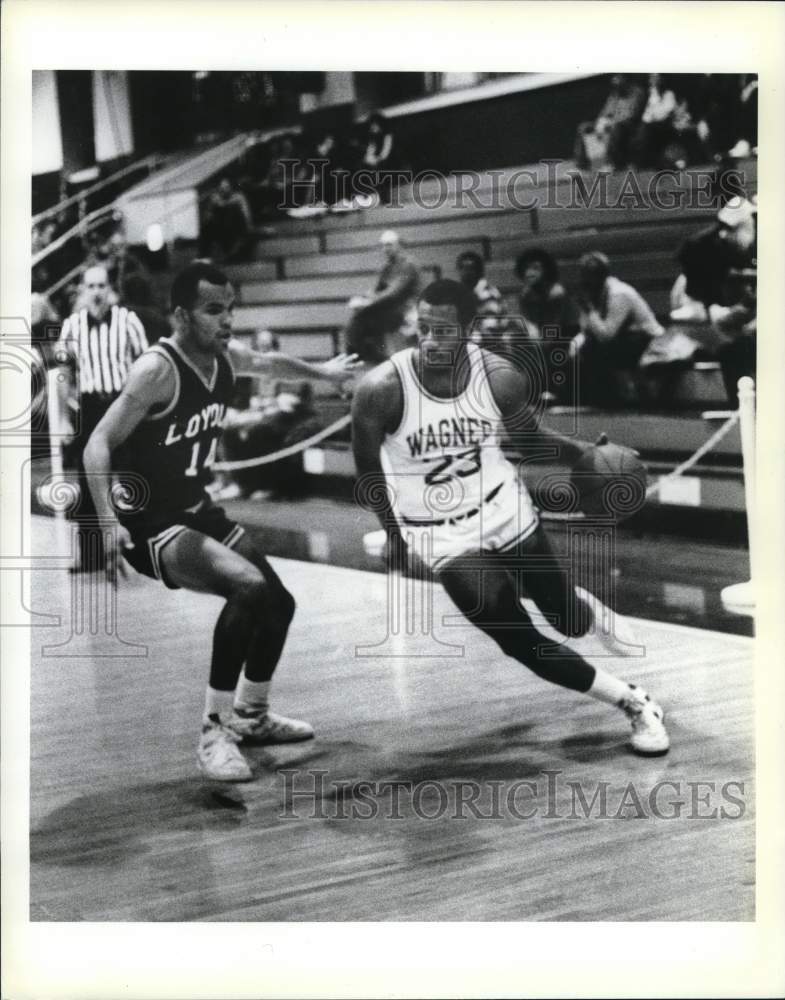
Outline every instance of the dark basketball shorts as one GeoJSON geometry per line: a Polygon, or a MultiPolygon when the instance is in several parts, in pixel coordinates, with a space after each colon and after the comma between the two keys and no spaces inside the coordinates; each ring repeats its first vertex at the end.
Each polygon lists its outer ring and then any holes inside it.
{"type": "Polygon", "coordinates": [[[166,546],[184,530],[193,529],[233,549],[245,532],[243,527],[228,517],[223,509],[207,501],[190,510],[130,519],[124,522],[130,533],[133,547],[124,549],[123,555],[127,562],[142,574],[160,580],[171,589],[180,589],[168,580],[161,564],[161,555],[166,546]]]}

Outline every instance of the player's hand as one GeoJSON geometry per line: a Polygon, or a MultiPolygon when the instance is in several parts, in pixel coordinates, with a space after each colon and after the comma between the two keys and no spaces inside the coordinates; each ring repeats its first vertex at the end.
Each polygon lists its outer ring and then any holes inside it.
{"type": "Polygon", "coordinates": [[[358,355],[342,353],[318,366],[322,377],[327,380],[340,385],[355,375],[362,365],[358,355]]]}
{"type": "Polygon", "coordinates": [[[131,536],[127,528],[118,523],[113,526],[113,530],[107,533],[104,540],[106,578],[113,586],[117,586],[118,576],[127,579],[128,571],[122,556],[123,549],[128,548],[132,546],[131,536]]]}

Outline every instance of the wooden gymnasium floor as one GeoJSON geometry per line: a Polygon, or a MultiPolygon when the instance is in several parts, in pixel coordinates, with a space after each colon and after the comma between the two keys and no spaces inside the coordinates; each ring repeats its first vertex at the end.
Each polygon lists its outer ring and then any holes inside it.
{"type": "MultiPolygon", "coordinates": [[[[387,580],[383,574],[275,558],[275,566],[300,602],[275,687],[275,708],[313,721],[318,737],[306,745],[250,750],[259,777],[247,785],[217,786],[199,778],[193,755],[218,599],[171,591],[138,576],[118,592],[118,635],[129,647],[102,633],[69,640],[70,577],[61,570],[34,573],[33,609],[61,615],[64,623],[35,629],[31,713],[31,919],[36,920],[145,921],[412,920],[753,920],[754,886],[752,643],[748,638],[641,620],[634,621],[647,655],[615,664],[618,672],[653,689],[668,709],[673,748],[666,758],[640,759],[625,750],[626,722],[608,707],[546,684],[501,655],[479,632],[443,624],[452,609],[440,588],[417,588],[415,599],[432,594],[434,634],[387,634],[387,580]],[[297,770],[288,780],[305,795],[288,803],[282,769],[297,770]],[[676,783],[661,788],[659,818],[651,809],[650,791],[662,780],[676,783]],[[607,790],[606,812],[590,799],[599,786],[607,790]],[[358,656],[356,647],[379,644],[375,656],[358,656]],[[388,782],[402,782],[396,803],[388,782]]],[[[53,521],[35,518],[37,551],[54,552],[53,521]]]]}

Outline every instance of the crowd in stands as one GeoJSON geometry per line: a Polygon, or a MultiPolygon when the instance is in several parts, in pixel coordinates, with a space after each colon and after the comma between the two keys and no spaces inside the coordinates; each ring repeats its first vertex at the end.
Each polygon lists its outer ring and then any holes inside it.
{"type": "MultiPolygon", "coordinates": [[[[729,404],[735,405],[737,378],[755,372],[757,215],[756,202],[739,196],[721,206],[714,223],[673,249],[681,272],[672,289],[669,315],[657,317],[641,292],[615,274],[612,259],[595,250],[580,257],[574,282],[562,281],[556,259],[543,247],[523,247],[513,267],[518,289],[506,296],[486,277],[484,257],[471,249],[459,254],[455,264],[457,279],[471,288],[477,305],[472,340],[527,367],[535,357],[543,373],[543,393],[546,403],[616,408],[672,405],[677,375],[697,360],[719,361],[729,404]]],[[[578,127],[575,157],[580,168],[654,168],[746,156],[757,151],[755,76],[666,77],[652,73],[645,81],[616,75],[597,118],[578,127]]],[[[299,204],[290,214],[353,210],[366,203],[346,198],[337,177],[399,165],[401,160],[391,128],[380,113],[346,130],[283,134],[255,147],[242,172],[223,177],[203,196],[199,255],[221,263],[249,259],[256,220],[272,217],[288,204],[299,204]],[[296,187],[313,192],[304,205],[296,187]]],[[[44,368],[53,365],[60,332],[83,309],[94,324],[116,306],[126,306],[143,331],[138,343],[151,344],[171,330],[143,255],[127,247],[121,218],[113,215],[68,240],[60,238],[74,228],[74,206],[46,216],[33,228],[32,335],[44,368]],[[99,279],[103,289],[96,299],[94,285],[99,279]]],[[[422,282],[420,270],[395,231],[382,234],[383,265],[372,287],[351,299],[342,345],[372,367],[394,351],[416,343],[416,302],[422,282]]],[[[272,453],[312,434],[322,426],[307,383],[266,385],[239,379],[235,403],[227,415],[223,458],[231,460],[272,453]]],[[[226,497],[273,489],[285,497],[301,488],[302,461],[297,457],[223,477],[216,487],[226,497]]],[[[256,333],[256,349],[277,350],[275,334],[265,330],[256,333]]]]}
{"type": "Polygon", "coordinates": [[[363,122],[340,127],[282,134],[255,145],[234,178],[222,178],[217,188],[206,196],[202,210],[203,253],[220,248],[223,259],[240,259],[247,236],[255,220],[262,224],[285,214],[305,218],[329,211],[346,212],[367,207],[386,195],[389,188],[384,184],[375,185],[374,173],[393,169],[399,162],[393,131],[382,114],[377,112],[363,122]],[[361,170],[364,174],[363,184],[355,183],[361,170]]]}
{"type": "Polygon", "coordinates": [[[595,119],[578,125],[574,156],[579,169],[682,168],[691,164],[709,162],[716,158],[744,158],[755,152],[757,147],[757,76],[699,74],[669,77],[653,72],[644,82],[622,74],[612,77],[607,98],[595,119]]]}
{"type": "MultiPolygon", "coordinates": [[[[270,455],[304,440],[322,428],[323,424],[313,405],[313,386],[306,380],[290,382],[261,377],[237,379],[233,403],[226,413],[221,444],[221,458],[230,462],[270,455]]],[[[220,474],[213,494],[222,500],[240,497],[255,499],[263,494],[266,499],[284,500],[302,491],[304,476],[302,455],[294,454],[269,463],[238,470],[230,474],[220,474]]],[[[262,329],[253,336],[253,347],[260,352],[280,351],[279,339],[270,331],[262,329]]]]}
{"type": "MultiPolygon", "coordinates": [[[[673,390],[679,375],[695,361],[717,361],[720,366],[728,402],[735,406],[738,378],[755,374],[756,342],[756,201],[736,196],[720,209],[714,222],[674,249],[682,270],[672,289],[670,315],[657,317],[641,292],[615,275],[608,256],[595,250],[580,256],[576,286],[569,288],[561,282],[557,261],[545,248],[528,247],[517,258],[514,272],[520,284],[516,295],[506,297],[486,277],[484,259],[473,250],[459,253],[456,262],[456,278],[472,289],[477,307],[471,338],[477,343],[530,369],[533,364],[542,371],[543,394],[548,403],[615,408],[673,405],[673,390]]],[[[417,270],[394,231],[386,231],[381,240],[386,259],[373,293],[349,301],[350,318],[344,333],[345,349],[357,352],[368,367],[379,363],[396,350],[416,342],[416,295],[419,285],[417,270]]]]}
{"type": "MultiPolygon", "coordinates": [[[[396,170],[406,164],[390,124],[382,113],[376,111],[367,120],[328,128],[302,127],[255,144],[232,177],[222,177],[215,188],[202,197],[201,254],[223,262],[246,258],[254,225],[273,224],[283,214],[302,219],[328,212],[348,212],[384,203],[392,196],[396,170]]],[[[595,118],[578,125],[573,153],[578,170],[606,170],[676,168],[717,161],[727,163],[757,152],[757,76],[746,74],[651,74],[647,76],[616,75],[611,78],[608,94],[595,118]]]]}

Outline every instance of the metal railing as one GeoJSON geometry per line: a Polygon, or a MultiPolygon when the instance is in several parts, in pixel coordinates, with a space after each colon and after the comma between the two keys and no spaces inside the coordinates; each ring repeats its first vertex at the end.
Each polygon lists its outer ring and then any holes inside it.
{"type": "Polygon", "coordinates": [[[98,220],[112,215],[115,210],[113,204],[109,204],[90,213],[42,249],[32,257],[31,266],[34,267],[47,257],[60,248],[71,239],[78,236],[84,236],[98,225],[98,220]]]}
{"type": "Polygon", "coordinates": [[[127,165],[109,176],[100,180],[93,185],[80,191],[38,214],[32,218],[32,226],[36,226],[46,219],[56,216],[73,205],[84,206],[92,195],[133,172],[147,168],[150,173],[167,161],[168,157],[155,153],[127,165]]]}

